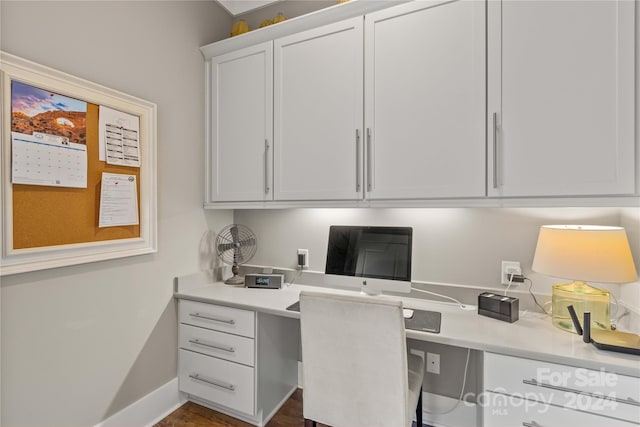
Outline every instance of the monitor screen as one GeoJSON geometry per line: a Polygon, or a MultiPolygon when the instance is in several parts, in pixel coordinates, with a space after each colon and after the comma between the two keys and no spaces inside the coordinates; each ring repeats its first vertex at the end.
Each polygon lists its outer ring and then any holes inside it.
{"type": "Polygon", "coordinates": [[[329,232],[327,256],[325,274],[331,275],[347,276],[409,282],[410,286],[411,274],[412,242],[412,227],[341,226],[331,226],[329,232]]]}

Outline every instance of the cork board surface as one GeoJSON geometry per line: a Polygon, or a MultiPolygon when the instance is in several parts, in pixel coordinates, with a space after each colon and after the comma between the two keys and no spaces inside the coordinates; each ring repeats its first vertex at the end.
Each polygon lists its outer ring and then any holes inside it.
{"type": "Polygon", "coordinates": [[[140,237],[140,225],[98,228],[102,172],[135,175],[137,183],[138,209],[140,209],[140,168],[110,165],[99,159],[98,150],[99,146],[98,129],[99,106],[87,102],[87,188],[69,188],[16,184],[12,185],[13,199],[13,249],[37,248],[60,245],[134,238],[140,237]]]}

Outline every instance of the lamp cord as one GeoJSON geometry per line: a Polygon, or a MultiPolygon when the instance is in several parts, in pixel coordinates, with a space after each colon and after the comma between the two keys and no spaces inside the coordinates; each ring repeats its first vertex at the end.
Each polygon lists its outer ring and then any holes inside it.
{"type": "Polygon", "coordinates": [[[527,277],[524,278],[525,281],[529,281],[529,284],[528,291],[536,305],[542,310],[545,315],[549,315],[549,314],[544,307],[540,304],[539,303],[537,299],[531,290],[533,284],[532,280],[527,277]]]}

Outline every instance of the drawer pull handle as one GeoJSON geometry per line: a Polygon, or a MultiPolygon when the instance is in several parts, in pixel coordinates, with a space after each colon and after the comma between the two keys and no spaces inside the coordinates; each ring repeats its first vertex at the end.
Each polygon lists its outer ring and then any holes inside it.
{"type": "Polygon", "coordinates": [[[609,396],[602,394],[583,391],[560,386],[556,386],[540,382],[534,379],[528,380],[524,379],[522,382],[528,385],[539,386],[545,388],[566,392],[574,393],[591,397],[624,403],[629,404],[636,406],[640,406],[640,402],[636,401],[630,397],[626,399],[609,396]]]}
{"type": "Polygon", "coordinates": [[[234,351],[236,350],[232,347],[225,346],[217,344],[207,343],[203,342],[198,339],[193,339],[195,340],[189,340],[189,342],[193,344],[211,348],[221,350],[232,353],[236,352],[234,351]]]}
{"type": "Polygon", "coordinates": [[[235,391],[235,386],[232,384],[218,380],[207,379],[203,378],[198,374],[192,374],[194,375],[189,375],[189,377],[197,381],[203,382],[207,384],[226,389],[230,391],[235,391]]]}
{"type": "Polygon", "coordinates": [[[525,427],[540,427],[542,426],[534,421],[531,421],[531,423],[526,422],[522,422],[522,426],[525,427]]]}
{"type": "Polygon", "coordinates": [[[217,318],[216,317],[206,316],[199,313],[190,313],[190,316],[202,319],[214,321],[224,323],[231,325],[235,325],[235,320],[231,319],[217,318]]]}

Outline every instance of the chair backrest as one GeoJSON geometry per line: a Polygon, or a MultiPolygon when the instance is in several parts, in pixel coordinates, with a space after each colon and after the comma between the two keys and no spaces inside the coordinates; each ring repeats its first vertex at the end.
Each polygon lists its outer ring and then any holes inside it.
{"type": "Polygon", "coordinates": [[[381,426],[388,427],[402,426],[406,424],[408,387],[406,341],[401,302],[360,295],[337,295],[302,291],[300,296],[301,330],[303,374],[303,410],[305,418],[335,427],[381,426]]]}

